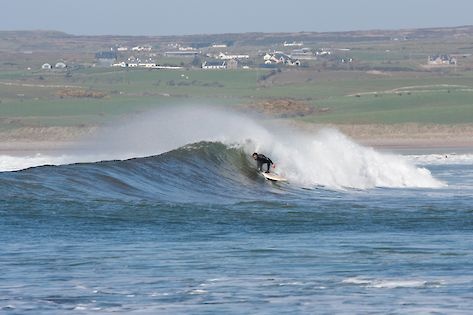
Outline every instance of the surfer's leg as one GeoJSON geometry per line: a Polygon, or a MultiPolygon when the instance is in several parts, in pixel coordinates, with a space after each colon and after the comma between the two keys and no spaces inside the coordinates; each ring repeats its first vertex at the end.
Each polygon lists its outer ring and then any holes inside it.
{"type": "Polygon", "coordinates": [[[270,167],[270,163],[266,163],[267,165],[267,169],[266,173],[269,173],[270,167]]]}
{"type": "Polygon", "coordinates": [[[262,167],[263,163],[261,161],[257,161],[257,169],[260,171],[262,171],[262,167]]]}

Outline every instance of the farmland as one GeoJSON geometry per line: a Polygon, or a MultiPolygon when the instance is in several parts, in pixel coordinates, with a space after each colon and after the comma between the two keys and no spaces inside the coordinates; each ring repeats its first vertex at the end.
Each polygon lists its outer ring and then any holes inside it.
{"type": "MultiPolygon", "coordinates": [[[[269,68],[258,66],[261,55],[254,53],[248,62],[250,66],[233,70],[202,70],[193,59],[165,57],[156,52],[157,62],[178,64],[181,69],[136,69],[94,66],[92,50],[105,49],[104,45],[119,42],[120,38],[107,39],[110,43],[106,44],[93,37],[64,40],[57,36],[42,38],[51,41],[52,45],[33,46],[38,52],[20,52],[28,47],[21,41],[25,34],[0,33],[0,52],[4,61],[0,68],[0,133],[10,135],[27,128],[44,128],[63,127],[92,128],[131,115],[167,105],[177,106],[209,104],[234,108],[238,110],[250,108],[258,112],[258,104],[272,102],[282,104],[281,100],[292,100],[286,104],[303,104],[314,110],[291,114],[290,108],[284,110],[284,117],[277,117],[265,108],[264,115],[268,119],[285,117],[304,125],[335,125],[350,132],[346,126],[391,125],[398,128],[417,126],[429,127],[431,131],[439,126],[459,126],[468,130],[473,123],[473,57],[469,56],[473,48],[473,31],[461,29],[461,36],[451,36],[451,29],[429,33],[421,38],[405,40],[393,40],[392,35],[370,40],[355,34],[348,34],[319,42],[315,34],[312,42],[303,34],[299,34],[314,51],[319,47],[330,47],[334,54],[331,58],[317,58],[302,63],[300,67],[281,66],[269,68]],[[453,65],[427,66],[427,56],[440,53],[455,55],[457,62],[453,65]],[[40,70],[40,65],[45,59],[65,60],[72,64],[66,69],[40,70]],[[17,36],[17,47],[6,40],[8,36],[17,36]],[[83,41],[83,51],[71,49],[83,41]]],[[[249,33],[248,38],[235,43],[230,49],[248,53],[270,49],[288,35],[267,36],[263,42],[254,40],[249,33]]],[[[196,39],[165,38],[169,41],[197,41],[196,39]]]]}

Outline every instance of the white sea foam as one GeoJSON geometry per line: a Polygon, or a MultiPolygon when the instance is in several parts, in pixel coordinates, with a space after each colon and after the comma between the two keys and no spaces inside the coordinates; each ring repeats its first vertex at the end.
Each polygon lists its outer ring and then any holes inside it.
{"type": "Polygon", "coordinates": [[[48,165],[54,165],[54,166],[67,164],[93,162],[110,159],[111,155],[95,154],[70,154],[72,153],[56,155],[36,153],[38,154],[22,156],[0,155],[0,172],[11,171],[15,171],[33,167],[48,165]]]}
{"type": "Polygon", "coordinates": [[[188,293],[191,295],[195,295],[204,294],[208,293],[208,291],[200,289],[195,289],[193,290],[192,290],[188,293]]]}
{"type": "Polygon", "coordinates": [[[27,168],[42,165],[58,165],[67,163],[68,158],[64,156],[53,156],[43,155],[38,153],[38,154],[26,156],[18,156],[0,155],[0,171],[13,171],[27,168]]]}
{"type": "Polygon", "coordinates": [[[415,279],[372,279],[356,277],[348,278],[342,281],[342,283],[362,286],[370,288],[390,289],[399,288],[412,288],[435,287],[439,287],[443,285],[445,281],[430,281],[415,279]]]}
{"type": "Polygon", "coordinates": [[[459,153],[451,152],[453,153],[436,154],[414,155],[407,155],[406,158],[412,162],[418,165],[469,165],[473,164],[473,153],[459,153]]]}
{"type": "Polygon", "coordinates": [[[267,152],[277,161],[279,170],[291,181],[305,186],[318,185],[341,188],[346,187],[363,189],[377,187],[442,187],[442,183],[434,178],[428,170],[421,167],[417,167],[402,156],[393,154],[381,153],[371,148],[364,147],[356,143],[335,129],[325,129],[313,135],[309,135],[296,132],[273,138],[268,144],[264,142],[260,150],[267,152]]]}
{"type": "Polygon", "coordinates": [[[276,171],[286,177],[294,184],[303,186],[322,185],[335,188],[345,187],[363,189],[377,187],[439,187],[443,184],[434,178],[427,169],[415,166],[413,162],[400,155],[381,153],[373,149],[359,145],[335,129],[326,129],[314,134],[305,133],[275,122],[263,122],[226,110],[200,106],[167,108],[137,116],[127,122],[105,128],[94,138],[87,141],[88,150],[61,156],[48,156],[40,155],[16,158],[5,156],[0,157],[0,170],[15,170],[45,164],[62,164],[80,162],[88,162],[111,159],[122,159],[160,154],[187,144],[203,141],[218,141],[231,145],[241,145],[249,155],[255,151],[269,156],[276,164],[276,171]]]}

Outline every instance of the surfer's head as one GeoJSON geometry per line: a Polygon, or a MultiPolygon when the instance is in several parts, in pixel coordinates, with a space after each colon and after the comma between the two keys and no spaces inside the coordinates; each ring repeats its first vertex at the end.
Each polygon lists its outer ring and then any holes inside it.
{"type": "Polygon", "coordinates": [[[252,157],[255,159],[257,159],[258,154],[256,152],[252,154],[252,157]]]}

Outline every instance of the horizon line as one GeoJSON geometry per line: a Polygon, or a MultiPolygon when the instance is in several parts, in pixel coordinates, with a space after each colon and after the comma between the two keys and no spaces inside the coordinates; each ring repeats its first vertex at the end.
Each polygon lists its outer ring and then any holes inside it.
{"type": "Polygon", "coordinates": [[[363,32],[394,32],[418,30],[439,29],[455,29],[469,27],[473,27],[473,24],[466,24],[468,25],[445,26],[416,27],[398,28],[390,28],[382,29],[384,28],[361,29],[346,30],[332,31],[277,31],[273,32],[257,31],[231,32],[214,33],[174,34],[161,35],[139,34],[80,34],[70,33],[66,31],[51,29],[0,29],[0,33],[5,32],[45,32],[60,33],[66,35],[79,37],[83,36],[90,37],[112,36],[125,37],[173,37],[208,36],[227,35],[250,34],[327,34],[363,32]]]}

